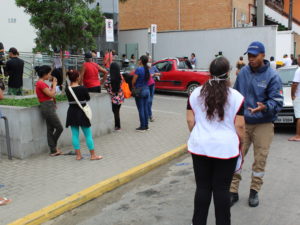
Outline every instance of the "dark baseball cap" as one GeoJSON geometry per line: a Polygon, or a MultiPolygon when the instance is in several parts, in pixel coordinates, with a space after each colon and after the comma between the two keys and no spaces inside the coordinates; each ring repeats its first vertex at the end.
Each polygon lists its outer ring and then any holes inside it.
{"type": "Polygon", "coordinates": [[[244,54],[248,54],[248,53],[253,55],[257,55],[261,53],[265,53],[265,48],[263,44],[261,42],[255,41],[256,42],[252,42],[249,46],[247,50],[244,54]]]}
{"type": "Polygon", "coordinates": [[[89,52],[87,53],[85,53],[85,58],[92,58],[92,54],[89,52]]]}

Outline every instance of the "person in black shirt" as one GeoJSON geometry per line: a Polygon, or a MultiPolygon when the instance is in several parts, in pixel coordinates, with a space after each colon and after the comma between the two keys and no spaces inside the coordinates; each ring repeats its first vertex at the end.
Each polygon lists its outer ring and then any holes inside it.
{"type": "Polygon", "coordinates": [[[10,60],[7,61],[6,66],[6,73],[7,73],[9,77],[8,84],[8,95],[22,95],[23,78],[24,62],[24,61],[19,58],[19,54],[16,48],[10,48],[9,50],[9,54],[10,60]]]}

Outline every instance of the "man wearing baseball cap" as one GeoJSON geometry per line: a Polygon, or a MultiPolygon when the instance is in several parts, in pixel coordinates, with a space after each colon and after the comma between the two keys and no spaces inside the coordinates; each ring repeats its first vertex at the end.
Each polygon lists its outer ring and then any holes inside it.
{"type": "MultiPolygon", "coordinates": [[[[283,97],[280,93],[282,89],[282,85],[281,80],[276,71],[270,68],[270,63],[265,59],[265,47],[261,42],[255,41],[250,44],[246,52],[248,56],[249,65],[243,67],[239,73],[234,88],[237,90],[245,97],[244,106],[244,116],[246,124],[246,132],[244,140],[240,140],[243,144],[242,154],[245,157],[252,143],[253,144],[254,156],[254,162],[252,166],[252,180],[250,188],[250,192],[248,202],[250,207],[255,207],[259,205],[258,193],[260,190],[263,183],[263,178],[265,171],[266,162],[273,136],[274,136],[274,127],[273,122],[276,120],[277,114],[281,109],[283,104],[283,97]]],[[[241,172],[234,174],[230,189],[231,195],[231,205],[232,205],[239,200],[238,190],[241,177],[241,172]]]]}

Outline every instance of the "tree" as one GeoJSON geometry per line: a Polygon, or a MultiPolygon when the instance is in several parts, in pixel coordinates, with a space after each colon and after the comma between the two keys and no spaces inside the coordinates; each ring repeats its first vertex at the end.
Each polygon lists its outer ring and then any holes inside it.
{"type": "Polygon", "coordinates": [[[88,8],[88,4],[94,2],[94,0],[16,0],[17,6],[25,8],[25,12],[31,15],[30,23],[37,29],[37,38],[36,40],[37,48],[48,50],[50,45],[54,48],[58,48],[63,51],[70,48],[81,49],[81,48],[90,49],[95,46],[95,37],[101,33],[103,25],[103,17],[98,6],[92,9],[88,8]]]}
{"type": "MultiPolygon", "coordinates": [[[[16,0],[17,6],[25,8],[25,12],[31,16],[30,23],[37,29],[36,48],[38,50],[49,51],[50,47],[58,49],[63,53],[68,49],[78,50],[82,48],[87,49],[91,49],[95,47],[95,37],[101,33],[104,23],[104,19],[98,5],[94,8],[89,8],[89,4],[95,2],[95,0],[16,0]]],[[[64,60],[64,54],[62,54],[62,63],[64,60]]]]}

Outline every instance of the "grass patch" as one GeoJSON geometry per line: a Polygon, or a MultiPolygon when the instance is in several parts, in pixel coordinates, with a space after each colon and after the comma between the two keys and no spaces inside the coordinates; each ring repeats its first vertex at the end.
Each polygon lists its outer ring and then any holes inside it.
{"type": "MultiPolygon", "coordinates": [[[[7,98],[7,99],[0,100],[0,105],[16,106],[25,107],[30,107],[37,106],[41,103],[39,103],[37,98],[35,96],[34,98],[18,99],[11,99],[7,98]]],[[[57,95],[56,97],[56,101],[58,102],[67,101],[67,99],[66,95],[57,95]]]]}

